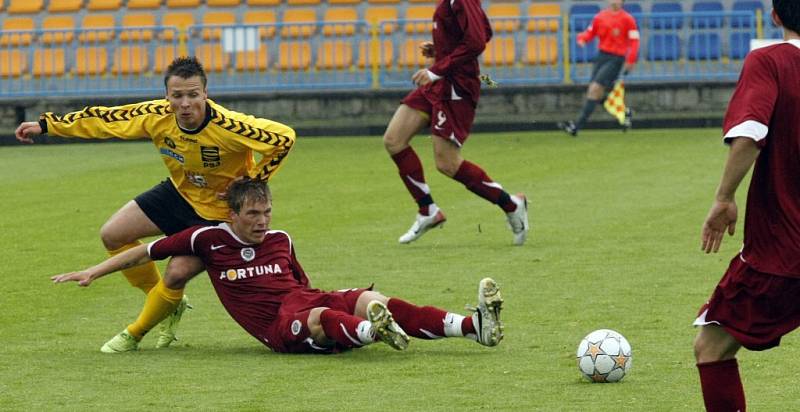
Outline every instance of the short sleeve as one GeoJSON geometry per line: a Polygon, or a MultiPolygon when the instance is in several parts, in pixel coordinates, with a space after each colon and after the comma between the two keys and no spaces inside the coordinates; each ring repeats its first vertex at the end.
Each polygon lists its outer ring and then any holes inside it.
{"type": "Polygon", "coordinates": [[[750,53],[746,59],[737,85],[728,107],[723,125],[724,139],[727,144],[730,140],[739,137],[745,137],[753,139],[762,147],[766,143],[764,140],[768,133],[768,129],[779,91],[777,73],[770,61],[764,53],[750,53]]]}
{"type": "Polygon", "coordinates": [[[193,227],[169,236],[158,239],[150,243],[147,248],[149,256],[153,260],[162,260],[172,256],[193,255],[193,246],[194,234],[198,228],[193,227]]]}

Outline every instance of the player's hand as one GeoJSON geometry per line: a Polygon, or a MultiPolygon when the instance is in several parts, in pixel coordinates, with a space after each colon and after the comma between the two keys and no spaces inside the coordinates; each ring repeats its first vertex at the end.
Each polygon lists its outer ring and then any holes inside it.
{"type": "Polygon", "coordinates": [[[78,282],[78,285],[82,287],[87,287],[91,284],[94,279],[92,277],[89,272],[83,271],[73,272],[52,276],[51,279],[54,283],[62,283],[72,281],[78,282]]]}
{"type": "Polygon", "coordinates": [[[42,133],[42,129],[38,122],[22,122],[15,131],[15,136],[17,140],[21,142],[30,144],[34,142],[32,137],[38,135],[42,133]]]}
{"type": "Polygon", "coordinates": [[[412,77],[412,83],[417,86],[423,86],[431,83],[431,80],[427,73],[427,69],[421,69],[416,72],[412,77]]]}
{"type": "Polygon", "coordinates": [[[737,220],[738,210],[735,201],[730,201],[724,202],[715,200],[702,227],[702,244],[701,248],[705,253],[718,252],[720,246],[726,230],[732,236],[735,232],[735,225],[737,220]]]}
{"type": "Polygon", "coordinates": [[[577,39],[576,43],[579,47],[583,47],[587,44],[586,43],[585,41],[581,39],[577,39]]]}
{"type": "Polygon", "coordinates": [[[434,58],[435,56],[435,52],[434,47],[432,42],[424,42],[419,46],[423,57],[430,58],[434,58]]]}
{"type": "Polygon", "coordinates": [[[224,192],[217,192],[216,197],[220,200],[227,200],[227,190],[230,186],[232,184],[235,182],[243,180],[246,176],[239,176],[231,181],[226,187],[226,191],[224,192]]]}

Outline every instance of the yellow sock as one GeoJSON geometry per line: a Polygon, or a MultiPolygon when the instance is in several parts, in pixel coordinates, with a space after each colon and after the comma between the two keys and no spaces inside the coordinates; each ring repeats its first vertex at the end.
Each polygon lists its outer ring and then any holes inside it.
{"type": "MultiPolygon", "coordinates": [[[[140,289],[147,294],[161,278],[160,272],[154,262],[151,262],[123,270],[121,271],[131,285],[140,289]]],[[[108,252],[110,256],[114,256],[134,247],[141,245],[141,241],[137,241],[123,246],[115,250],[109,250],[108,252]]]]}
{"type": "Polygon", "coordinates": [[[183,296],[183,289],[170,289],[166,287],[162,281],[159,281],[150,291],[147,295],[146,301],[141,313],[135,322],[128,326],[127,330],[133,336],[140,339],[150,330],[163,320],[177,308],[183,296]]]}

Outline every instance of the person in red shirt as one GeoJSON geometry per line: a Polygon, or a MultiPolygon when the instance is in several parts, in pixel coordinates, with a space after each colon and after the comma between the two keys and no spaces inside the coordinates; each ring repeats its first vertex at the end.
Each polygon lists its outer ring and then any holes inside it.
{"type": "Polygon", "coordinates": [[[426,126],[430,126],[436,167],[441,173],[465,185],[467,189],[502,208],[513,233],[513,243],[520,246],[525,242],[529,228],[526,196],[521,193],[510,195],[479,166],[463,158],[460,151],[471,130],[480,93],[480,73],[478,59],[493,33],[479,0],[439,0],[433,16],[432,43],[422,44],[422,55],[434,59],[434,64],[413,74],[412,82],[418,87],[403,99],[388,125],[383,138],[385,147],[398,168],[401,179],[418,206],[418,214],[410,229],[398,239],[400,243],[409,243],[416,240],[427,231],[445,222],[445,215],[435,203],[425,179],[422,164],[409,141],[426,126]]]}
{"type": "Polygon", "coordinates": [[[730,147],[727,162],[713,202],[702,228],[702,248],[706,253],[717,252],[726,231],[733,236],[738,214],[735,193],[741,181],[754,164],[747,200],[744,227],[744,243],[694,322],[699,328],[694,347],[705,405],[708,411],[745,411],[746,403],[735,354],[741,347],[759,351],[779,346],[782,336],[800,326],[800,181],[800,96],[795,88],[786,86],[800,83],[800,3],[795,0],[773,0],[772,20],[775,24],[784,28],[784,42],[752,51],[747,56],[724,120],[724,140],[730,147]]]}
{"type": "MultiPolygon", "coordinates": [[[[276,352],[297,353],[333,353],[381,341],[398,350],[406,349],[410,335],[422,339],[435,339],[447,337],[466,337],[486,346],[496,346],[503,339],[503,326],[499,319],[503,301],[497,283],[489,277],[479,282],[478,304],[473,315],[466,317],[430,306],[420,307],[394,297],[390,298],[368,288],[327,292],[312,288],[309,279],[296,257],[293,241],[286,232],[269,229],[272,210],[270,191],[265,181],[244,179],[233,182],[227,192],[231,223],[222,223],[216,226],[195,226],[145,245],[140,245],[83,271],[53,276],[52,280],[57,283],[75,281],[81,286],[89,286],[95,279],[121,269],[172,256],[195,256],[201,259],[206,268],[213,286],[223,306],[237,323],[260,342],[276,352]]],[[[125,329],[100,349],[108,354],[138,350],[139,340],[125,329]]]]}
{"type": "MultiPolygon", "coordinates": [[[[622,8],[623,0],[609,0],[609,7],[596,15],[588,28],[577,36],[577,45],[583,47],[595,38],[599,38],[599,52],[594,62],[592,76],[587,92],[586,100],[577,120],[560,123],[559,127],[572,136],[577,136],[578,132],[585,124],[598,104],[602,103],[618,78],[623,69],[626,73],[632,71],[638,57],[640,35],[634,18],[622,8]]],[[[626,109],[625,128],[631,127],[631,111],[626,109]]]]}

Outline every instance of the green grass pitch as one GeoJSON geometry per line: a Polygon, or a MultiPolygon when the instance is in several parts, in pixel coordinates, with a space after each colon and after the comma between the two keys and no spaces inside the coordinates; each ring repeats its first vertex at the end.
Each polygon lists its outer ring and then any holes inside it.
{"type": "MultiPolygon", "coordinates": [[[[449,217],[445,226],[406,246],[395,241],[411,224],[416,210],[378,138],[301,138],[274,181],[274,227],[291,233],[300,259],[315,286],[329,290],[374,284],[385,294],[461,312],[465,303],[474,303],[478,279],[490,274],[500,282],[505,298],[506,338],[498,348],[485,348],[466,340],[412,341],[408,351],[400,353],[380,344],[331,357],[273,354],[237,326],[220,305],[205,274],[197,277],[185,290],[196,308],[184,317],[178,342],[168,350],[154,350],[155,338],[146,336],[138,353],[105,356],[98,348],[135,318],[144,298],[117,273],[87,288],[51,284],[48,276],[85,267],[106,257],[98,235],[100,226],[123,204],[167,176],[157,153],[149,143],[62,145],[0,148],[2,287],[0,307],[0,410],[199,410],[350,411],[359,410],[474,411],[702,410],[702,402],[692,352],[693,329],[690,323],[740,246],[746,189],[739,188],[740,224],[734,237],[727,237],[719,254],[706,256],[700,250],[700,227],[710,205],[727,153],[717,129],[588,132],[576,140],[554,133],[475,134],[462,152],[511,192],[525,191],[531,201],[532,232],[525,246],[514,248],[501,211],[434,170],[430,142],[421,136],[413,142],[424,163],[434,198],[449,217]],[[591,384],[581,379],[575,361],[575,348],[585,333],[608,327],[623,333],[633,345],[632,373],[619,384],[591,384]]],[[[778,349],[764,353],[742,352],[739,358],[748,401],[756,411],[800,410],[800,399],[793,392],[800,348],[794,333],[778,349]]]]}

